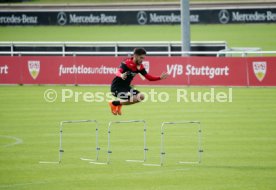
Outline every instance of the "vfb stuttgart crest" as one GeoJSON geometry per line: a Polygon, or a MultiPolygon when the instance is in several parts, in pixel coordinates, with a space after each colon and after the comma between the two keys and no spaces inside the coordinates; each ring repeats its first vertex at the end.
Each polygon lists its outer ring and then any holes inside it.
{"type": "Polygon", "coordinates": [[[266,74],[267,66],[266,62],[253,62],[253,68],[255,75],[260,82],[263,80],[266,74]]]}
{"type": "Polygon", "coordinates": [[[149,72],[150,65],[149,61],[143,61],[142,63],[146,71],[149,72]]]}
{"type": "Polygon", "coordinates": [[[28,66],[29,72],[32,77],[34,80],[38,77],[40,70],[40,61],[28,61],[28,66]]]}

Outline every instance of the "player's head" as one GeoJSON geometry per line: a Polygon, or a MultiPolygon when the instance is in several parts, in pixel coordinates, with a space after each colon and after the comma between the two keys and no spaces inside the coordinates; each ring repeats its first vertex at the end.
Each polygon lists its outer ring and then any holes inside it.
{"type": "Polygon", "coordinates": [[[135,48],[134,50],[134,54],[133,59],[134,57],[133,61],[137,64],[140,65],[143,61],[145,57],[146,53],[146,50],[143,48],[135,48]]]}

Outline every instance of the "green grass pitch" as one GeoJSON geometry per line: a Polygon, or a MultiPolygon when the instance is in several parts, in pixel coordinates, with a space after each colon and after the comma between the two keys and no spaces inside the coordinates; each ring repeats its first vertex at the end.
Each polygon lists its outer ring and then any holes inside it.
{"type": "MultiPolygon", "coordinates": [[[[156,26],[80,26],[65,26],[67,27],[54,26],[40,27],[42,26],[30,27],[0,27],[0,41],[57,41],[61,42],[66,41],[181,41],[181,36],[180,25],[167,25],[161,26],[156,25],[156,26]]],[[[238,24],[234,25],[191,25],[191,41],[226,41],[229,47],[259,47],[263,50],[275,50],[276,44],[276,24],[238,24]]]]}
{"type": "MultiPolygon", "coordinates": [[[[259,190],[275,189],[276,155],[276,131],[275,127],[276,119],[276,92],[274,88],[233,88],[233,102],[223,103],[209,103],[177,102],[176,92],[177,88],[148,87],[137,87],[146,94],[153,88],[159,93],[166,92],[171,96],[167,103],[157,103],[149,101],[128,107],[123,107],[123,116],[112,116],[106,102],[85,102],[80,95],[75,103],[75,97],[62,102],[61,97],[62,89],[69,89],[75,92],[83,93],[108,92],[110,87],[40,86],[1,86],[0,91],[0,121],[1,125],[0,142],[0,189],[57,189],[61,190],[74,189],[112,189],[116,190],[133,189],[158,189],[162,190],[173,189],[203,189],[222,190],[231,189],[242,190],[246,189],[259,190]],[[160,125],[162,121],[197,120],[202,121],[203,137],[203,162],[198,165],[179,165],[177,161],[188,161],[196,159],[196,132],[192,128],[185,128],[181,126],[167,128],[165,136],[166,159],[164,167],[150,167],[144,166],[139,163],[126,163],[124,159],[143,159],[143,138],[142,125],[112,125],[111,142],[111,148],[112,152],[110,165],[94,165],[80,160],[80,157],[95,157],[95,128],[91,125],[79,125],[69,124],[64,127],[63,142],[64,155],[62,164],[39,164],[39,161],[58,161],[59,122],[63,120],[77,120],[81,119],[95,119],[99,121],[99,127],[100,161],[105,162],[107,157],[107,129],[109,121],[140,119],[146,120],[148,125],[147,137],[149,150],[147,163],[159,163],[160,146],[160,125]],[[56,102],[50,104],[43,99],[44,93],[48,89],[55,89],[58,95],[56,102]],[[15,138],[23,141],[17,143],[15,138]]],[[[203,92],[210,91],[210,87],[178,87],[189,92],[203,92]]],[[[228,92],[228,88],[216,87],[216,91],[228,92]]]]}

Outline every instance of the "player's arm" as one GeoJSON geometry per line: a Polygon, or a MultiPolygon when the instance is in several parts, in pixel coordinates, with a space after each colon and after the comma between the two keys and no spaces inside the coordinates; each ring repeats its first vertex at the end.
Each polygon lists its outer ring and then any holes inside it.
{"type": "Polygon", "coordinates": [[[121,63],[121,65],[119,69],[117,70],[116,75],[118,77],[122,78],[124,81],[127,77],[127,73],[125,71],[125,67],[126,67],[125,63],[121,63]]]}
{"type": "Polygon", "coordinates": [[[168,75],[167,73],[162,73],[161,76],[153,76],[147,73],[145,69],[144,68],[141,72],[141,73],[147,80],[152,81],[156,81],[165,79],[169,76],[168,75]]]}
{"type": "Polygon", "coordinates": [[[161,80],[161,77],[157,76],[153,76],[149,74],[144,74],[146,75],[143,75],[146,79],[150,81],[154,81],[161,80]]]}

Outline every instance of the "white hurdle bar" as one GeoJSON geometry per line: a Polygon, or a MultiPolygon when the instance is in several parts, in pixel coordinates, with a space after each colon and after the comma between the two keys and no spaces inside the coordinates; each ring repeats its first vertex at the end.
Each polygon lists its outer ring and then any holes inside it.
{"type": "Polygon", "coordinates": [[[128,123],[143,123],[144,127],[144,156],[143,160],[125,160],[128,162],[145,162],[147,158],[146,156],[148,149],[146,145],[146,132],[147,128],[146,123],[144,120],[130,120],[128,121],[113,121],[109,122],[108,131],[108,150],[107,154],[108,152],[107,164],[111,163],[110,162],[112,150],[111,152],[110,148],[111,150],[111,145],[110,141],[111,142],[110,138],[111,134],[111,127],[113,124],[128,123]]]}
{"type": "Polygon", "coordinates": [[[165,155],[164,144],[164,131],[166,125],[171,125],[184,124],[194,124],[198,125],[198,160],[196,161],[179,161],[179,164],[197,164],[201,163],[202,159],[202,152],[203,154],[202,145],[202,132],[200,124],[202,124],[198,121],[180,121],[176,122],[163,122],[161,126],[161,136],[160,153],[160,164],[143,164],[146,166],[163,166],[164,164],[165,155]]]}
{"type": "MultiPolygon", "coordinates": [[[[59,155],[59,163],[61,163],[62,159],[62,155],[64,152],[63,148],[62,147],[62,138],[63,128],[64,124],[81,123],[95,123],[96,125],[96,139],[95,137],[96,141],[96,159],[95,159],[97,162],[99,155],[99,151],[100,149],[98,143],[98,122],[95,120],[69,120],[65,121],[61,121],[60,124],[60,138],[59,155]]],[[[84,160],[94,161],[94,159],[82,158],[79,159],[84,160]]]]}
{"type": "Polygon", "coordinates": [[[58,162],[46,161],[41,161],[38,163],[45,164],[60,164],[62,161],[62,156],[64,152],[63,148],[62,147],[62,138],[63,128],[64,124],[81,123],[95,123],[96,125],[96,158],[94,159],[84,158],[80,158],[81,160],[92,161],[98,160],[99,154],[99,150],[100,150],[98,142],[98,124],[97,120],[69,120],[65,121],[61,121],[60,124],[60,129],[59,134],[60,132],[59,147],[59,157],[58,162]]]}

